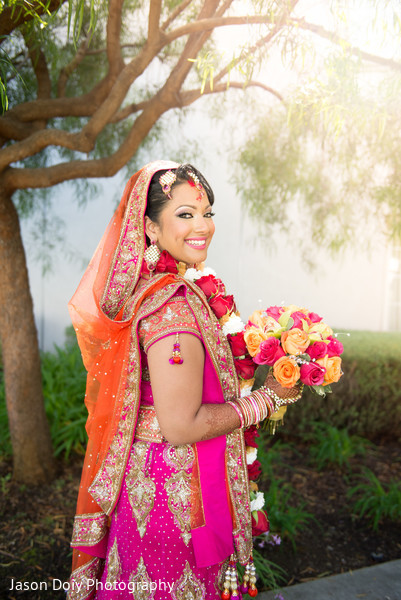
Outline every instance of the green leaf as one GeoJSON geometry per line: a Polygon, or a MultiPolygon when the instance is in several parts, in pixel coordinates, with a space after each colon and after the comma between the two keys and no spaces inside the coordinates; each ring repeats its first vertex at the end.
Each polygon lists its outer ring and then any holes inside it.
{"type": "Polygon", "coordinates": [[[320,385],[316,385],[318,386],[309,386],[311,390],[312,390],[317,394],[320,396],[324,397],[326,395],[326,391],[324,386],[320,385]]]}
{"type": "Polygon", "coordinates": [[[252,391],[256,390],[263,386],[265,380],[271,368],[269,365],[259,365],[256,370],[255,373],[255,380],[252,389],[252,391]]]}
{"type": "Polygon", "coordinates": [[[288,320],[285,330],[289,330],[293,327],[294,323],[294,320],[291,316],[288,320]]]}

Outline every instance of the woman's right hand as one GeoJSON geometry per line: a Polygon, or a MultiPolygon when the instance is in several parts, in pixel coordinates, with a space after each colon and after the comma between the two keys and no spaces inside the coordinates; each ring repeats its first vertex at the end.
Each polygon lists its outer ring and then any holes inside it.
{"type": "Polygon", "coordinates": [[[263,385],[267,388],[271,390],[282,400],[281,405],[293,403],[301,397],[302,389],[302,385],[299,381],[293,388],[286,388],[280,385],[271,372],[269,372],[267,376],[263,385]]]}

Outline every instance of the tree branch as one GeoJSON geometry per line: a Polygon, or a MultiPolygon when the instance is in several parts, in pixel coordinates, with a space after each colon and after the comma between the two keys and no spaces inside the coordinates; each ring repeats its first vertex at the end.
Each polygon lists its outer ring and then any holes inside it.
{"type": "Polygon", "coordinates": [[[165,31],[169,26],[186,8],[191,2],[191,0],[183,0],[176,8],[173,12],[166,20],[162,25],[161,28],[162,31],[165,31]]]}
{"type": "MultiPolygon", "coordinates": [[[[18,27],[23,24],[32,21],[36,15],[39,16],[46,12],[46,8],[42,2],[30,1],[26,0],[17,8],[14,6],[7,7],[3,9],[0,15],[0,45],[5,38],[1,36],[8,36],[18,27]]],[[[59,9],[67,0],[50,0],[47,6],[47,10],[51,13],[59,9]]]]}
{"type": "Polygon", "coordinates": [[[1,177],[1,185],[3,189],[11,192],[18,189],[50,187],[64,181],[78,178],[99,177],[110,177],[119,171],[137,151],[141,143],[162,114],[172,107],[167,105],[154,98],[145,111],[139,115],[125,140],[116,152],[105,158],[83,161],[77,160],[37,169],[21,168],[8,168],[1,177]]]}
{"type": "MultiPolygon", "coordinates": [[[[232,88],[239,89],[244,89],[248,87],[258,87],[268,92],[276,97],[281,102],[285,102],[281,94],[276,90],[260,82],[251,80],[245,84],[240,82],[222,83],[216,86],[214,85],[212,91],[208,85],[202,93],[200,88],[181,92],[177,97],[177,102],[176,107],[180,108],[191,104],[201,97],[204,96],[216,93],[223,93],[232,88]]],[[[151,101],[152,100],[144,100],[144,101],[126,106],[121,110],[111,119],[110,123],[117,123],[140,111],[145,110],[151,101]]]]}
{"type": "Polygon", "coordinates": [[[366,52],[357,47],[352,45],[346,40],[334,32],[328,31],[324,27],[310,23],[302,19],[291,18],[291,22],[301,29],[310,31],[317,35],[334,43],[343,47],[346,45],[346,49],[348,53],[370,62],[373,62],[382,66],[388,67],[394,70],[401,71],[401,63],[394,60],[383,57],[366,52]]]}
{"type": "MultiPolygon", "coordinates": [[[[97,137],[104,127],[113,117],[118,110],[126,95],[131,84],[143,71],[154,58],[154,52],[148,47],[125,67],[117,78],[112,88],[103,103],[94,111],[92,117],[79,133],[70,133],[58,130],[50,130],[35,133],[27,139],[2,150],[0,154],[1,159],[0,166],[4,169],[7,165],[37,153],[50,145],[55,145],[82,152],[90,152],[94,147],[97,137]]],[[[2,133],[1,128],[3,117],[0,121],[0,134],[2,133]]]]}
{"type": "Polygon", "coordinates": [[[0,136],[5,140],[21,140],[25,139],[31,135],[38,129],[34,124],[28,124],[21,123],[15,119],[2,117],[0,120],[0,136]]]}
{"type": "MultiPolygon", "coordinates": [[[[211,30],[201,31],[190,34],[182,53],[176,65],[172,70],[167,80],[159,93],[161,96],[165,97],[167,102],[171,102],[175,103],[174,99],[176,95],[181,88],[183,83],[192,67],[192,63],[188,59],[196,56],[211,34],[211,30]]],[[[213,15],[218,7],[219,0],[210,0],[204,4],[199,14],[198,20],[206,20],[213,15]]],[[[164,38],[163,44],[166,42],[164,38]]]]}
{"type": "Polygon", "coordinates": [[[88,46],[89,40],[89,35],[81,43],[77,53],[73,59],[66,66],[61,69],[58,80],[57,87],[57,97],[65,97],[65,92],[66,86],[69,78],[73,72],[79,65],[85,57],[88,46]]]}
{"type": "Polygon", "coordinates": [[[283,10],[282,14],[268,34],[264,36],[248,49],[245,56],[239,56],[238,58],[231,62],[230,67],[226,67],[219,72],[214,79],[215,83],[222,80],[228,72],[238,65],[245,57],[250,55],[263,46],[267,46],[277,34],[288,21],[288,14],[293,11],[299,0],[292,0],[289,6],[283,10]]]}
{"type": "Polygon", "coordinates": [[[251,80],[245,84],[240,82],[230,82],[229,85],[223,83],[213,86],[212,90],[209,85],[202,93],[200,89],[188,90],[183,92],[179,95],[180,101],[177,107],[183,107],[191,104],[201,97],[207,95],[227,92],[230,88],[243,90],[249,87],[258,87],[273,95],[283,103],[285,102],[283,96],[276,90],[258,81],[251,80]]]}
{"type": "MultiPolygon", "coordinates": [[[[88,50],[85,55],[89,56],[98,55],[106,52],[108,50],[105,48],[99,48],[97,49],[88,50]]],[[[128,48],[142,49],[142,44],[138,42],[139,43],[131,43],[121,44],[120,47],[121,49],[128,48]]]]}
{"type": "Polygon", "coordinates": [[[37,44],[32,43],[32,39],[24,29],[23,34],[24,40],[26,45],[37,82],[37,99],[49,99],[51,96],[51,82],[49,73],[44,53],[37,44]]]}
{"type": "Polygon", "coordinates": [[[83,130],[78,133],[71,133],[57,129],[46,129],[35,132],[23,141],[17,142],[3,149],[0,153],[0,172],[2,172],[8,165],[31,156],[52,145],[86,153],[93,149],[93,142],[86,137],[83,130]]]}
{"type": "Polygon", "coordinates": [[[161,0],[150,0],[150,3],[148,19],[148,40],[152,40],[152,42],[159,37],[159,26],[161,11],[161,0]]]}
{"type": "Polygon", "coordinates": [[[212,30],[221,27],[236,25],[261,24],[274,24],[269,16],[257,15],[253,16],[245,15],[247,16],[227,17],[216,17],[205,19],[200,19],[186,24],[166,34],[164,40],[166,45],[172,42],[178,38],[189,34],[212,30]]]}
{"type": "Polygon", "coordinates": [[[111,77],[113,77],[120,73],[124,67],[124,61],[121,53],[120,38],[122,15],[122,11],[124,0],[110,0],[107,25],[107,39],[106,43],[107,47],[107,54],[109,66],[109,73],[111,77]]]}

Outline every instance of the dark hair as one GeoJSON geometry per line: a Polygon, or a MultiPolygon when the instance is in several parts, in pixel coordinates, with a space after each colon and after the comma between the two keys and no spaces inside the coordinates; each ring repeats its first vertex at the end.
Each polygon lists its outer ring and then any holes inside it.
{"type": "MultiPolygon", "coordinates": [[[[152,221],[158,224],[159,222],[160,214],[169,199],[162,189],[159,179],[168,170],[160,170],[155,173],[151,180],[148,192],[147,201],[147,205],[145,213],[152,221]]],[[[207,194],[210,205],[213,205],[214,201],[214,194],[209,184],[203,175],[194,167],[190,163],[180,165],[177,169],[169,169],[176,173],[176,180],[171,187],[171,191],[180,185],[191,179],[190,173],[192,173],[197,176],[207,194]]]]}

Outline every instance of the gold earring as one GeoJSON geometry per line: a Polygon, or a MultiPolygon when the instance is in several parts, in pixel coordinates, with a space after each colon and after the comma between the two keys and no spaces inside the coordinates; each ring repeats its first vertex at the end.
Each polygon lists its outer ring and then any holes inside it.
{"type": "Polygon", "coordinates": [[[148,268],[150,275],[156,268],[156,266],[161,255],[161,252],[156,244],[156,243],[153,239],[150,246],[146,250],[144,254],[144,259],[148,268]]]}

